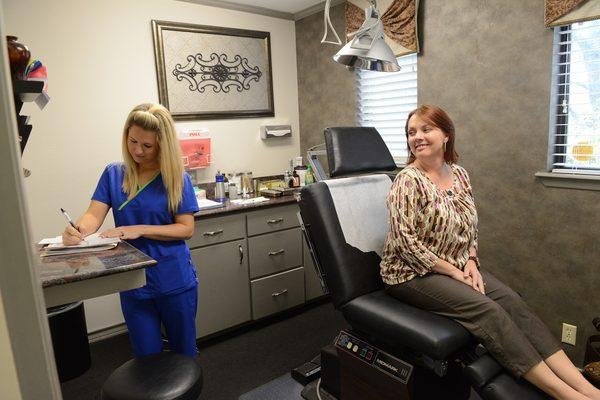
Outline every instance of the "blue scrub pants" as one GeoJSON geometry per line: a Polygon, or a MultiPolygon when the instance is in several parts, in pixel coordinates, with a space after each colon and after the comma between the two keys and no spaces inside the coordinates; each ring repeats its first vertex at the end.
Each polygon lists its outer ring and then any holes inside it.
{"type": "Polygon", "coordinates": [[[197,354],[196,343],[195,320],[197,305],[197,286],[178,294],[148,299],[139,299],[129,296],[120,296],[122,310],[129,332],[130,341],[135,358],[161,352],[163,348],[161,333],[161,321],[165,328],[169,343],[170,350],[175,353],[185,354],[195,358],[197,354]]]}

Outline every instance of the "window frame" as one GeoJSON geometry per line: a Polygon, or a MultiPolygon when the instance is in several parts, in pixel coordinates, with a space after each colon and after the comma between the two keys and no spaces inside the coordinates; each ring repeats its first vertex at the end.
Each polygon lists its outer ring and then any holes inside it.
{"type": "Polygon", "coordinates": [[[553,44],[551,94],[550,116],[549,120],[550,124],[547,157],[547,170],[538,172],[534,175],[547,187],[588,190],[600,190],[600,173],[595,173],[596,169],[576,169],[567,167],[555,168],[554,163],[566,163],[566,155],[553,155],[556,151],[556,145],[566,144],[568,139],[568,113],[563,116],[561,110],[563,102],[569,103],[569,92],[560,93],[560,87],[568,88],[570,84],[571,33],[566,31],[571,31],[571,24],[556,27],[553,30],[553,44]],[[555,49],[555,43],[566,42],[561,45],[556,53],[555,49]],[[559,69],[556,77],[553,72],[556,65],[559,69]],[[565,34],[567,40],[561,40],[565,34]]]}

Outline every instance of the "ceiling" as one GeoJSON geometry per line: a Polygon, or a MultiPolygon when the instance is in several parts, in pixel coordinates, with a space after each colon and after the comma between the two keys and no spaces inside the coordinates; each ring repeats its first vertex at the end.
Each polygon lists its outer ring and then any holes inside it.
{"type": "Polygon", "coordinates": [[[271,10],[293,14],[303,11],[318,4],[323,2],[323,0],[226,0],[230,3],[263,8],[271,10]]]}
{"type": "MultiPolygon", "coordinates": [[[[325,0],[177,0],[180,1],[189,2],[203,5],[252,13],[265,15],[273,17],[294,20],[298,20],[324,10],[325,4],[325,0]]],[[[347,0],[331,0],[331,7],[344,3],[347,0]]]]}

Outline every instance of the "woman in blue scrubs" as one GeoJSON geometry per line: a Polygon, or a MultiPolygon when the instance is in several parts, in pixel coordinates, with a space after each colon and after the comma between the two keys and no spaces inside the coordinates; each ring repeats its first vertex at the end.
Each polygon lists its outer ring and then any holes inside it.
{"type": "Polygon", "coordinates": [[[134,108],[128,116],[123,130],[122,147],[124,162],[109,164],[101,176],[87,211],[77,222],[77,230],[69,225],[62,234],[64,244],[78,244],[84,237],[97,231],[103,223],[110,207],[113,211],[115,227],[100,233],[104,237],[118,237],[128,242],[157,261],[157,265],[146,269],[146,285],[141,288],[122,292],[120,296],[122,309],[128,329],[133,352],[136,357],[162,352],[161,322],[165,327],[171,351],[196,357],[195,319],[197,304],[197,280],[189,249],[185,242],[194,232],[194,213],[199,211],[190,177],[184,172],[179,144],[171,115],[167,109],[158,104],[143,104],[134,108]]]}

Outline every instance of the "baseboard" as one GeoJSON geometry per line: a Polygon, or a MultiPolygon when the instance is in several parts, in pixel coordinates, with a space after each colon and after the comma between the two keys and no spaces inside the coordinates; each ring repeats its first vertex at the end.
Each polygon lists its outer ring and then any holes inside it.
{"type": "Polygon", "coordinates": [[[88,333],[88,340],[90,344],[96,342],[125,333],[128,331],[125,323],[117,325],[99,330],[94,332],[88,333]]]}

